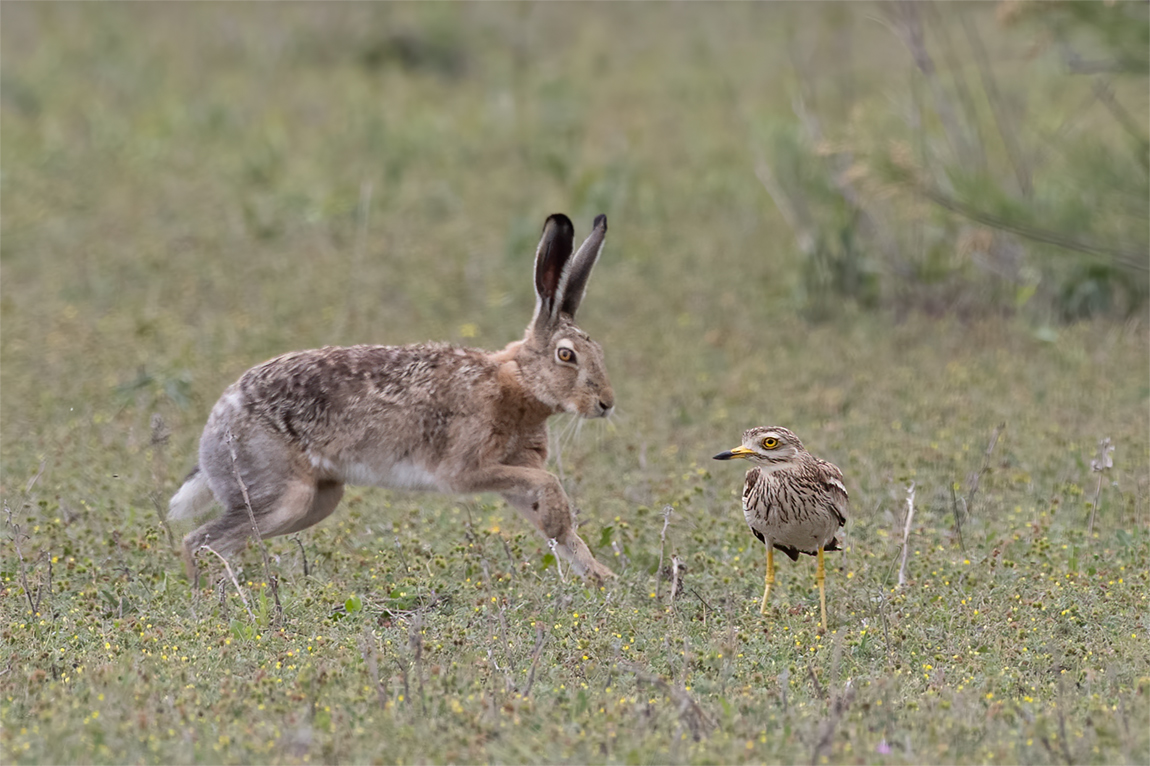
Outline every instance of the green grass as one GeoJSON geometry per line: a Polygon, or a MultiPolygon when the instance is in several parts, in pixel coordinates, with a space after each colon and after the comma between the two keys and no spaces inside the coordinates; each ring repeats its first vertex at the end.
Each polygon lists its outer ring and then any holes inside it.
{"type": "MultiPolygon", "coordinates": [[[[848,305],[819,326],[799,319],[800,272],[789,231],[753,174],[757,122],[791,108],[785,40],[822,36],[825,12],[789,6],[633,7],[494,5],[4,5],[0,32],[3,225],[0,306],[0,452],[6,516],[0,570],[0,752],[5,763],[128,762],[574,762],[1145,763],[1150,757],[1147,641],[1150,352],[1144,320],[1035,330],[1021,317],[966,321],[860,312],[848,305]],[[268,541],[284,615],[279,620],[256,548],[235,559],[242,595],[216,566],[213,586],[190,590],[159,517],[186,470],[211,403],[246,368],[282,351],[319,345],[444,339],[495,348],[519,336],[531,312],[531,252],[545,215],[566,210],[583,236],[598,211],[612,226],[579,320],[604,346],[620,409],[612,423],[553,422],[564,484],[580,509],[584,537],[621,577],[596,591],[553,564],[544,541],[500,501],[350,488],[336,516],[296,538],[268,541]],[[752,425],[788,425],[813,452],[842,466],[853,501],[845,551],[828,556],[829,634],[819,637],[813,560],[781,561],[770,615],[758,615],[764,555],[738,512],[742,470],[709,460],[752,425]],[[905,588],[896,587],[908,484],[917,487],[905,588]],[[1101,437],[1113,439],[1115,466],[1100,479],[1089,465],[1101,437]],[[675,555],[687,566],[677,599],[657,570],[675,555]],[[999,424],[1006,424],[988,461],[983,453],[999,424]]],[[[856,42],[857,81],[878,91],[896,53],[878,24],[856,42]]]]}

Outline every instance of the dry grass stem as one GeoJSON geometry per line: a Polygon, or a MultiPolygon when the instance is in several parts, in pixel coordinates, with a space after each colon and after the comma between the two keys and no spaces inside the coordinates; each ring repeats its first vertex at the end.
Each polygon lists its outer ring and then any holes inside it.
{"type": "Polygon", "coordinates": [[[677,555],[673,555],[672,560],[672,569],[671,586],[669,600],[673,607],[680,588],[681,578],[682,573],[686,568],[681,558],[677,555]]]}
{"type": "Polygon", "coordinates": [[[300,536],[298,534],[292,536],[291,539],[296,543],[299,548],[302,562],[302,571],[305,578],[309,576],[309,565],[305,549],[300,536]]]}
{"type": "Polygon", "coordinates": [[[904,524],[901,560],[898,573],[898,586],[901,588],[905,587],[906,581],[905,572],[909,549],[909,541],[915,510],[914,502],[915,496],[915,482],[911,482],[907,489],[907,509],[904,524]]]}
{"type": "Polygon", "coordinates": [[[283,620],[283,611],[279,596],[278,585],[278,579],[271,569],[270,558],[266,545],[259,530],[257,522],[246,484],[243,480],[238,469],[237,456],[234,445],[234,438],[230,428],[226,435],[226,440],[231,458],[233,474],[240,488],[248,514],[253,536],[260,551],[266,580],[272,592],[275,609],[275,625],[281,625],[283,620]]]}
{"type": "Polygon", "coordinates": [[[623,667],[630,672],[641,682],[656,687],[672,700],[677,706],[677,713],[680,719],[690,731],[694,740],[699,741],[713,729],[715,724],[698,703],[685,689],[673,686],[662,678],[633,663],[623,663],[623,667]]]}
{"type": "Polygon", "coordinates": [[[1098,473],[1096,489],[1093,500],[1088,525],[1087,536],[1092,538],[1096,515],[1100,500],[1101,491],[1105,475],[1113,466],[1112,454],[1115,448],[1111,443],[1111,439],[1108,437],[1101,440],[1098,444],[1098,454],[1091,462],[1091,471],[1098,473]]]}
{"type": "Polygon", "coordinates": [[[227,559],[207,544],[202,544],[199,549],[212,553],[223,563],[226,572],[240,597],[246,611],[250,619],[254,621],[255,617],[251,609],[247,598],[236,576],[227,559]]]}
{"type": "Polygon", "coordinates": [[[660,535],[660,552],[658,565],[656,571],[656,600],[661,599],[661,584],[663,577],[663,571],[666,541],[666,534],[672,512],[672,507],[668,505],[662,510],[663,523],[660,535]]]}
{"type": "Polygon", "coordinates": [[[969,475],[967,481],[967,496],[965,501],[967,514],[973,513],[975,497],[979,489],[981,480],[988,469],[993,451],[1006,424],[1002,423],[995,427],[983,455],[983,462],[978,471],[969,475]]]}
{"type": "Polygon", "coordinates": [[[535,683],[536,672],[542,649],[544,643],[545,633],[541,624],[537,622],[536,627],[536,641],[532,653],[532,660],[523,693],[524,698],[530,696],[531,691],[535,683]]]}

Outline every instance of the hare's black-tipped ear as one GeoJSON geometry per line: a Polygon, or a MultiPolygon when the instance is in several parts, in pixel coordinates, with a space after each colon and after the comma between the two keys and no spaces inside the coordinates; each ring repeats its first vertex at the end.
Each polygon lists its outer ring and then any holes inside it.
{"type": "Polygon", "coordinates": [[[552,322],[557,315],[560,302],[560,287],[563,281],[567,265],[573,251],[574,229],[569,218],[562,214],[553,214],[545,222],[542,236],[536,252],[534,275],[537,300],[533,325],[552,322]]]}
{"type": "Polygon", "coordinates": [[[604,245],[607,228],[606,215],[600,214],[594,220],[593,230],[570,261],[560,287],[559,307],[560,311],[574,317],[584,295],[587,281],[604,245]]]}

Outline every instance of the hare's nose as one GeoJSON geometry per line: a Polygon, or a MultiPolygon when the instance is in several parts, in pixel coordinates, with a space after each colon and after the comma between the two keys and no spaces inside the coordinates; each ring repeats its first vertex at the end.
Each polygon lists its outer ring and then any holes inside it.
{"type": "Polygon", "coordinates": [[[600,394],[598,404],[601,416],[605,416],[609,415],[614,405],[613,393],[609,390],[600,394]]]}

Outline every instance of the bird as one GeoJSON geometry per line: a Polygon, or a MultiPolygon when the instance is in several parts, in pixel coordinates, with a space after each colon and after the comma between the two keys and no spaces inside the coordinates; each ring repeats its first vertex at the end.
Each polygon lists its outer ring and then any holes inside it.
{"type": "Polygon", "coordinates": [[[849,502],[841,470],[835,465],[809,453],[795,434],[782,426],[752,427],[743,433],[741,445],[713,456],[715,460],[747,459],[755,465],[747,471],[742,499],[745,519],[752,533],[765,545],[767,561],[764,591],[759,613],[765,614],[774,575],[773,549],[778,549],[797,562],[799,553],[816,556],[818,563],[816,576],[820,595],[821,633],[827,630],[824,551],[842,550],[842,542],[836,535],[846,522],[849,502]]]}

